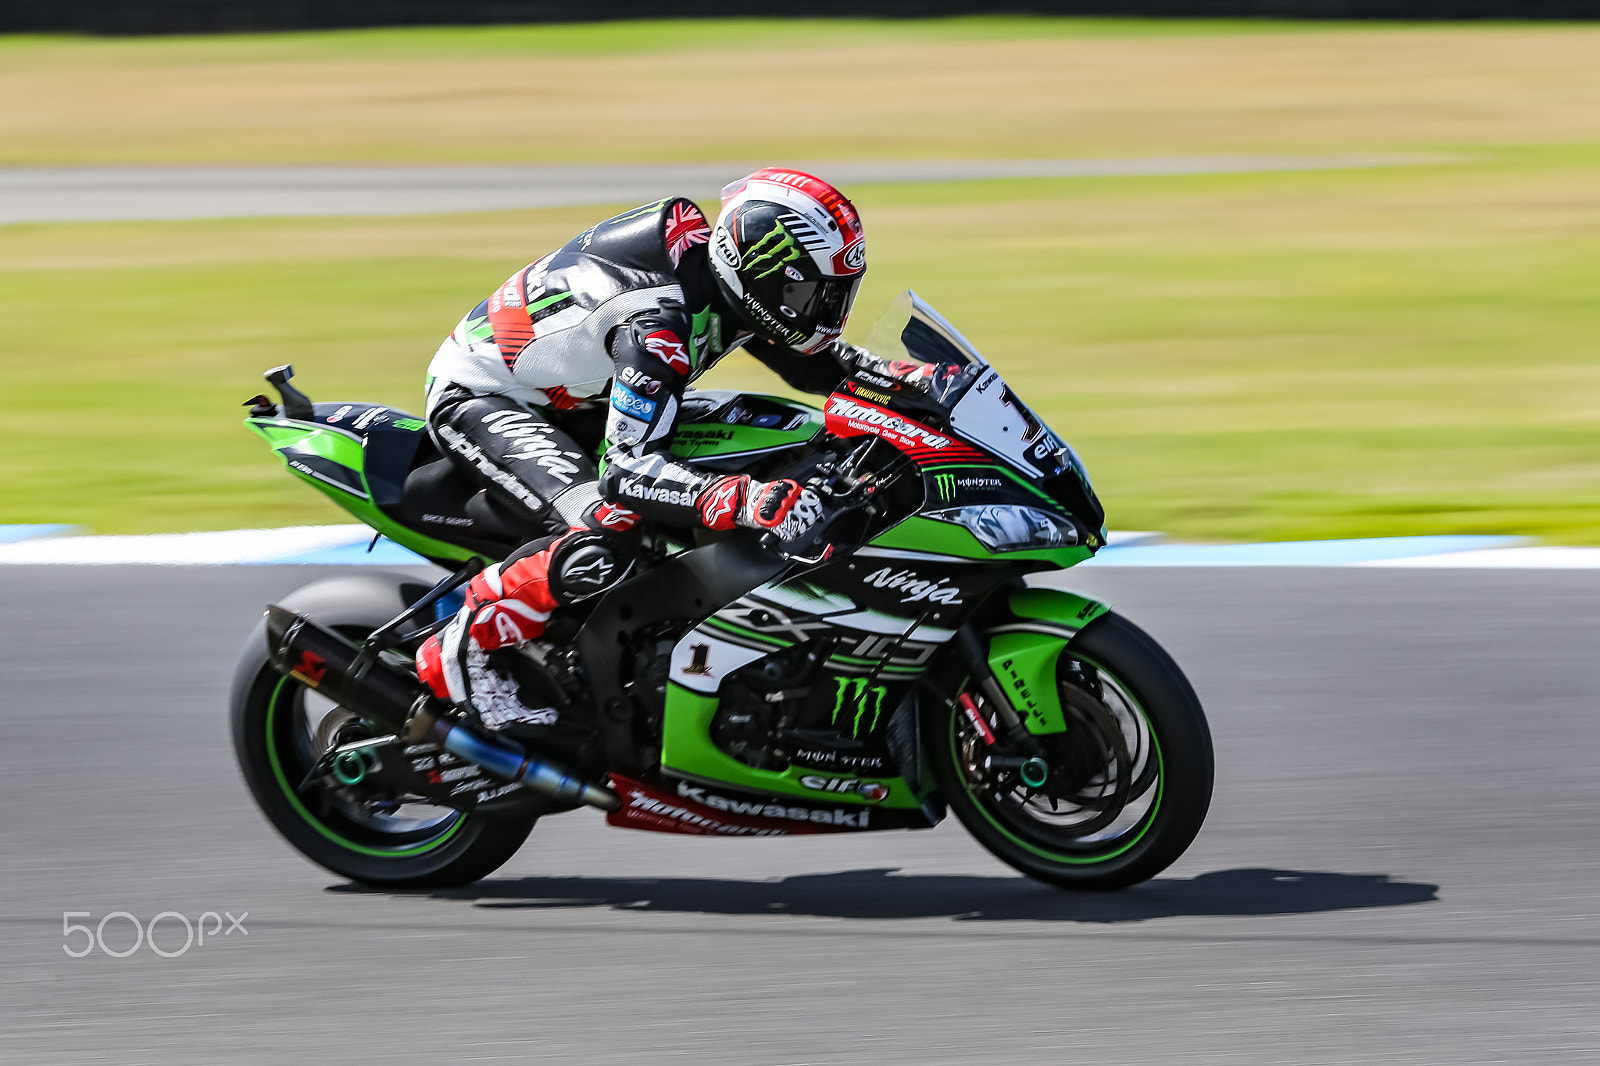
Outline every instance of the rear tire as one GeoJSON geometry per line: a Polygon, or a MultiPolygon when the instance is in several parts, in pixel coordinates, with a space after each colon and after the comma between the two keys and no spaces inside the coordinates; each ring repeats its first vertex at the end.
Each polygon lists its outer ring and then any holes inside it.
{"type": "Polygon", "coordinates": [[[998,858],[1027,875],[1069,890],[1103,891],[1122,888],[1157,875],[1184,853],[1202,826],[1211,795],[1214,769],[1211,736],[1199,701],[1179,668],[1151,637],[1122,617],[1109,612],[1089,624],[1066,646],[1057,668],[1065,706],[1069,697],[1083,712],[1076,745],[1064,747],[1066,734],[1053,748],[1052,775],[1075,773],[1098,806],[1079,808],[1082,834],[1070,824],[1073,807],[1061,815],[1043,792],[1023,787],[1015,777],[1002,780],[972,757],[977,732],[956,705],[930,708],[924,732],[935,777],[951,809],[979,842],[998,858]]]}
{"type": "MultiPolygon", "coordinates": [[[[336,874],[373,886],[396,889],[448,887],[470,884],[499,868],[522,846],[538,815],[496,816],[432,807],[411,818],[368,814],[350,802],[347,795],[316,782],[301,790],[299,786],[315,763],[317,738],[316,702],[322,698],[274,670],[268,661],[264,620],[249,637],[235,672],[231,710],[233,741],[240,768],[259,807],[278,832],[303,855],[336,874]]],[[[417,598],[426,586],[401,574],[370,574],[313,583],[284,598],[281,605],[305,614],[355,640],[371,632],[417,598]]]]}

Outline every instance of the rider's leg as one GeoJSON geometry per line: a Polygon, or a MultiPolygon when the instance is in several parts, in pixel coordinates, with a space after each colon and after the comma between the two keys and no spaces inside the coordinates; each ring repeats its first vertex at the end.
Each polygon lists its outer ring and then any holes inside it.
{"type": "Polygon", "coordinates": [[[514,702],[506,699],[507,681],[488,661],[485,653],[539,637],[556,608],[601,593],[624,577],[632,562],[631,541],[624,535],[637,519],[629,512],[600,501],[594,462],[574,440],[535,410],[504,397],[454,390],[441,397],[430,412],[430,427],[442,450],[500,502],[527,516],[529,528],[550,531],[475,577],[468,587],[465,606],[452,623],[418,649],[418,673],[437,695],[477,710],[487,724],[516,718],[514,702]]]}

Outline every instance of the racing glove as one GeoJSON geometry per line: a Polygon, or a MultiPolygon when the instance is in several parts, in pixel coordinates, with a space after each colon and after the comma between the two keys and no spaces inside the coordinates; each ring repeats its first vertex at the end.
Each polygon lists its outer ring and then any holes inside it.
{"type": "Polygon", "coordinates": [[[790,478],[767,482],[754,481],[747,475],[733,475],[717,480],[701,492],[696,500],[696,506],[705,527],[714,530],[729,530],[737,526],[773,533],[785,542],[795,540],[811,530],[823,516],[821,501],[813,491],[790,478]]]}

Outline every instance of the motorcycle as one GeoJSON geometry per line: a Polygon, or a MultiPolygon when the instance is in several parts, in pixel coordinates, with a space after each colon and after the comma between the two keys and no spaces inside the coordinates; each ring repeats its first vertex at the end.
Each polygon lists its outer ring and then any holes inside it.
{"type": "Polygon", "coordinates": [[[291,367],[267,372],[280,401],[255,396],[246,422],[298,476],[376,531],[451,573],[431,587],[412,572],[369,572],[318,580],[268,607],[236,667],[232,693],[232,739],[246,781],[266,817],[294,847],[335,874],[389,888],[462,885],[489,874],[516,853],[540,817],[593,805],[615,826],[689,835],[766,836],[931,828],[951,811],[986,849],[1024,874],[1067,889],[1110,890],[1148,879],[1178,859],[1199,832],[1210,800],[1214,764],[1207,720],[1182,671],[1152,638],[1100,602],[1036,580],[1090,558],[1105,543],[1104,515],[1080,460],[937,311],[907,291],[871,331],[867,347],[880,357],[923,366],[922,384],[861,371],[844,380],[819,408],[784,398],[711,389],[687,393],[672,450],[705,470],[801,480],[824,500],[826,516],[803,543],[778,544],[753,532],[647,531],[631,576],[604,595],[562,610],[549,634],[508,654],[523,704],[550,712],[495,731],[430,696],[411,661],[418,644],[454,616],[466,580],[531,537],[434,447],[422,420],[376,403],[313,403],[290,383],[291,367]]]}

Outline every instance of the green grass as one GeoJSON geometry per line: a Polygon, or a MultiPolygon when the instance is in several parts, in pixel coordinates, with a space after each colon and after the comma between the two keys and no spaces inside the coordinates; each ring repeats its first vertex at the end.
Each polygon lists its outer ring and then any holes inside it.
{"type": "Polygon", "coordinates": [[[643,162],[1033,157],[1410,150],[1451,143],[1524,145],[1600,138],[1600,26],[1310,23],[1262,20],[1140,20],[997,17],[898,21],[752,20],[361,30],[273,35],[140,38],[0,37],[0,139],[2,164],[643,162]]]}
{"type": "MultiPolygon", "coordinates": [[[[893,292],[912,285],[950,316],[1085,458],[1117,528],[1157,528],[1185,537],[1235,539],[1472,532],[1514,533],[1600,544],[1600,146],[1584,143],[1521,149],[1462,149],[1464,163],[1354,172],[870,187],[854,190],[872,238],[871,269],[851,332],[860,335],[893,292]]],[[[238,421],[264,367],[292,361],[312,396],[419,406],[422,373],[435,346],[462,313],[515,268],[600,216],[599,208],[423,218],[0,227],[0,456],[0,522],[68,521],[99,531],[143,531],[339,520],[339,512],[289,477],[238,421]]],[[[770,389],[773,379],[737,355],[713,375],[721,383],[770,389]]]]}

